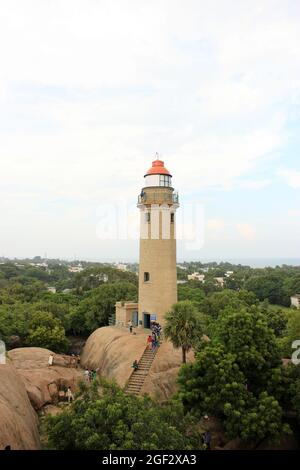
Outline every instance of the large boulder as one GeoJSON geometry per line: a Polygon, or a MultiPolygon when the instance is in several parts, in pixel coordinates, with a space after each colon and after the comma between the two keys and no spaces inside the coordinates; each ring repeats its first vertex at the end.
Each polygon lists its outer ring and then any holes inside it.
{"type": "MultiPolygon", "coordinates": [[[[97,369],[100,374],[108,379],[115,380],[121,387],[125,386],[132,372],[132,364],[135,359],[139,360],[146,348],[148,332],[142,329],[136,329],[134,334],[130,334],[128,329],[113,326],[100,328],[94,331],[87,341],[81,357],[81,364],[86,367],[93,369],[97,369]]],[[[170,342],[164,341],[159,348],[147,377],[141,391],[161,400],[167,399],[176,392],[176,382],[179,369],[181,365],[181,350],[175,349],[170,342]]],[[[193,353],[188,354],[188,360],[193,360],[193,353]]]]}
{"type": "Polygon", "coordinates": [[[8,358],[17,370],[24,384],[30,400],[36,411],[47,404],[55,403],[58,399],[58,393],[62,388],[70,386],[74,392],[77,387],[78,381],[83,379],[83,375],[81,371],[70,366],[70,357],[56,354],[47,349],[31,347],[14,349],[8,352],[8,358]],[[48,365],[48,359],[51,352],[54,356],[54,364],[50,368],[48,365]]]}
{"type": "Polygon", "coordinates": [[[6,364],[0,365],[0,450],[4,449],[8,445],[14,450],[35,450],[40,448],[40,441],[38,431],[38,422],[36,414],[31,405],[26,392],[25,386],[15,368],[10,364],[6,364]]]}
{"type": "Polygon", "coordinates": [[[113,326],[109,327],[103,327],[96,330],[91,334],[86,343],[81,356],[81,365],[90,369],[98,370],[99,374],[111,380],[115,380],[121,387],[125,386],[128,379],[132,372],[132,364],[135,359],[139,360],[146,346],[147,335],[141,330],[137,330],[137,334],[130,334],[128,329],[113,326]]]}

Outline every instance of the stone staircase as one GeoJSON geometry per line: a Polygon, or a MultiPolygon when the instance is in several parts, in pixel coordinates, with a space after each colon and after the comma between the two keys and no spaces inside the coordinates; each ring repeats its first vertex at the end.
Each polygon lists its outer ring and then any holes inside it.
{"type": "Polygon", "coordinates": [[[144,352],[138,363],[138,369],[132,372],[126,387],[125,393],[130,393],[135,395],[139,394],[146,378],[153,362],[158,349],[157,347],[154,351],[148,349],[148,346],[144,351],[144,352]]]}

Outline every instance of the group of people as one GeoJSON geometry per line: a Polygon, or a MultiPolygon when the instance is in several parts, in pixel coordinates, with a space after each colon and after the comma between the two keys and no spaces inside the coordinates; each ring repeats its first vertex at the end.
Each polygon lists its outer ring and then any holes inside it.
{"type": "Polygon", "coordinates": [[[72,353],[70,360],[69,366],[72,367],[79,368],[80,366],[80,355],[78,354],[72,353]]]}
{"type": "Polygon", "coordinates": [[[150,349],[153,351],[155,351],[157,347],[158,347],[160,343],[159,343],[161,336],[162,332],[162,328],[161,325],[157,322],[152,322],[151,326],[152,334],[148,336],[147,341],[148,345],[148,349],[150,349]]]}
{"type": "MultiPolygon", "coordinates": [[[[67,356],[66,356],[68,361],[70,361],[67,363],[67,367],[71,367],[78,368],[80,367],[80,356],[81,355],[72,353],[71,357],[67,356]]],[[[54,365],[54,356],[52,353],[49,355],[48,362],[48,366],[50,367],[54,365]]]]}
{"type": "Polygon", "coordinates": [[[91,382],[95,380],[96,380],[97,376],[97,371],[95,370],[90,370],[86,368],[84,372],[84,378],[86,382],[91,382]]]}

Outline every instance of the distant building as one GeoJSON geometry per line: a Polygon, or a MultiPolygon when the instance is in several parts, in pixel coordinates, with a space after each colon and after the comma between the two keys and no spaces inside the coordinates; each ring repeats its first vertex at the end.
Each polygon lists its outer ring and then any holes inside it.
{"type": "Polygon", "coordinates": [[[54,287],[49,286],[47,289],[48,292],[53,293],[55,294],[56,292],[56,288],[54,287]]]}
{"type": "Polygon", "coordinates": [[[177,280],[177,284],[183,284],[187,283],[187,280],[177,280]]]}
{"type": "Polygon", "coordinates": [[[96,278],[100,281],[104,282],[104,283],[108,282],[108,275],[105,273],[100,273],[96,275],[96,278]]]}
{"type": "Polygon", "coordinates": [[[188,280],[195,280],[199,281],[203,283],[205,283],[205,275],[203,274],[197,273],[199,272],[195,272],[189,275],[188,276],[188,280]]]}
{"type": "Polygon", "coordinates": [[[216,285],[218,285],[223,288],[224,286],[224,278],[222,277],[216,277],[214,278],[216,285]]]}
{"type": "Polygon", "coordinates": [[[229,277],[233,275],[235,273],[232,271],[228,271],[225,273],[225,277],[229,277]]]}
{"type": "Polygon", "coordinates": [[[65,294],[69,293],[73,290],[71,289],[67,288],[63,290],[62,293],[65,294]]]}
{"type": "Polygon", "coordinates": [[[68,269],[69,272],[72,273],[78,273],[84,270],[83,269],[83,268],[81,264],[80,264],[76,266],[70,266],[68,269]]]}
{"type": "Polygon", "coordinates": [[[116,312],[116,324],[119,326],[127,326],[128,322],[132,322],[133,326],[138,326],[138,303],[134,302],[118,302],[115,304],[116,312]]]}
{"type": "Polygon", "coordinates": [[[123,271],[127,271],[127,265],[122,263],[118,263],[116,266],[117,269],[123,271]]]}
{"type": "Polygon", "coordinates": [[[290,297],[291,303],[291,307],[293,307],[300,308],[300,294],[296,294],[290,297]]]}
{"type": "Polygon", "coordinates": [[[46,263],[36,263],[33,262],[29,263],[30,266],[42,268],[48,268],[48,264],[46,263]]]}

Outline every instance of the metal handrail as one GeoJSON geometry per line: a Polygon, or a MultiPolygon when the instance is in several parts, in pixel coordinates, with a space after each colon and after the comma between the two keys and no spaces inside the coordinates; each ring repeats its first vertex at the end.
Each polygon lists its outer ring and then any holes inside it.
{"type": "Polygon", "coordinates": [[[139,195],[138,198],[138,203],[140,204],[153,203],[159,203],[163,202],[168,203],[177,203],[179,202],[179,198],[178,193],[175,193],[171,194],[152,194],[147,197],[147,194],[142,195],[144,196],[139,195]]]}

